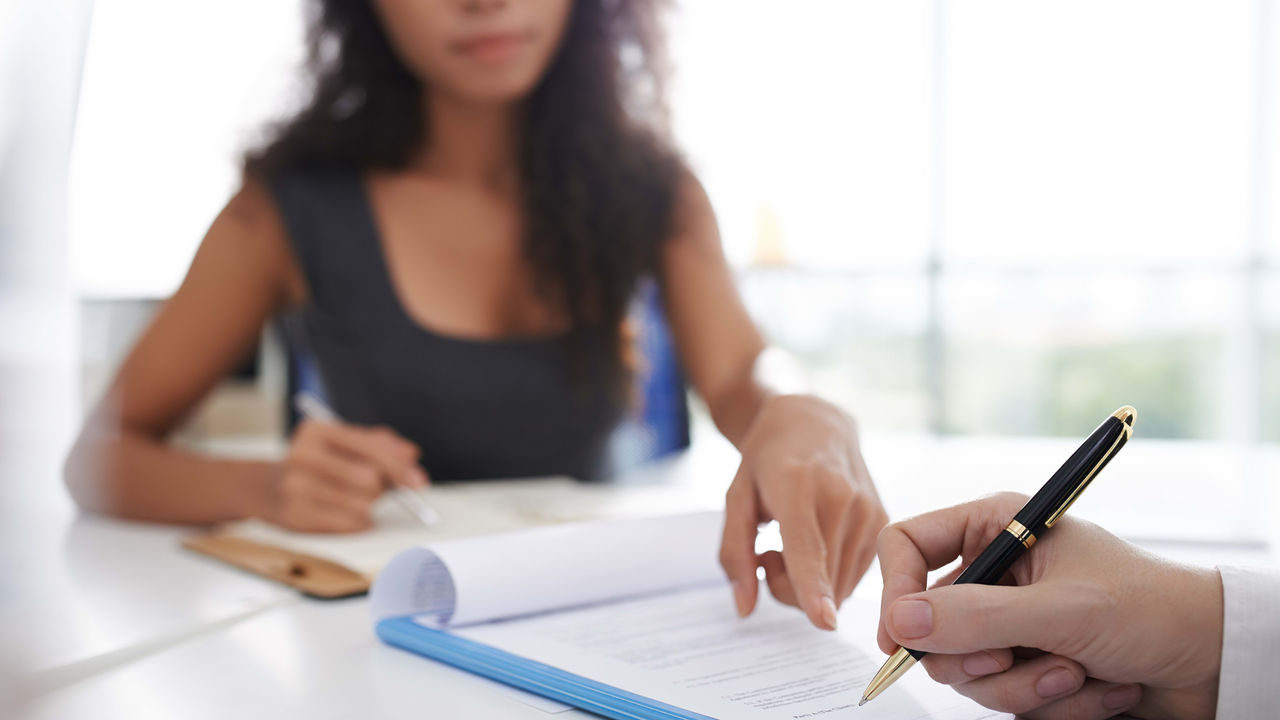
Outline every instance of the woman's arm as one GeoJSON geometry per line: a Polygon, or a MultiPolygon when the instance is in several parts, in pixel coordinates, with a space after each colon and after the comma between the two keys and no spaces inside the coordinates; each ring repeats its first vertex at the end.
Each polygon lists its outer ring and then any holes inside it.
{"type": "Polygon", "coordinates": [[[126,359],[100,404],[88,419],[66,463],[66,484],[81,508],[128,518],[199,524],[259,516],[297,530],[348,531],[368,526],[370,505],[388,481],[421,486],[426,478],[416,471],[417,448],[387,430],[305,422],[294,435],[286,461],[266,462],[211,458],[172,447],[166,439],[186,414],[255,346],[265,323],[279,309],[304,302],[306,291],[274,203],[264,187],[250,180],[214,221],[178,291],[165,304],[126,359]]]}
{"type": "Polygon", "coordinates": [[[755,372],[757,359],[766,348],[766,343],[748,314],[739,295],[722,249],[718,228],[709,200],[700,184],[691,176],[686,176],[679,193],[675,219],[675,233],[664,248],[662,262],[664,303],[685,373],[707,406],[717,427],[728,440],[738,447],[764,401],[775,393],[755,372]]]}
{"type": "Polygon", "coordinates": [[[129,518],[204,523],[249,516],[264,504],[275,463],[211,459],[167,446],[166,438],[212,387],[253,349],[268,318],[284,305],[289,294],[291,264],[280,220],[264,187],[250,183],[234,196],[210,227],[179,290],[165,303],[126,359],[103,398],[87,420],[66,464],[66,481],[71,494],[82,508],[129,518]]]}
{"type": "Polygon", "coordinates": [[[847,597],[874,557],[875,537],[888,520],[859,451],[856,427],[847,413],[815,396],[790,394],[770,381],[760,367],[766,344],[745,310],[722,250],[713,211],[703,188],[689,175],[680,188],[674,235],[664,248],[662,272],[665,304],[685,372],[708,406],[718,428],[743,453],[742,463],[726,496],[726,523],[720,558],[733,585],[739,614],[748,615],[756,601],[756,568],[763,565],[771,591],[778,599],[801,607],[815,625],[834,629],[836,607],[847,597]],[[758,524],[778,519],[785,550],[756,557],[754,546],[758,524]]]}

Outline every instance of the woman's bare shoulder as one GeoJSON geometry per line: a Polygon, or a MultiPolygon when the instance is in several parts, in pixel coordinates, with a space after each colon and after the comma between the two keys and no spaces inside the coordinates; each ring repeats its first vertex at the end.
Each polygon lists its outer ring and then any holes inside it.
{"type": "Polygon", "coordinates": [[[281,294],[281,305],[291,307],[298,306],[306,302],[307,294],[305,283],[288,236],[288,230],[277,202],[266,181],[253,175],[245,175],[241,184],[214,221],[203,244],[221,246],[209,249],[220,256],[231,256],[243,263],[248,274],[273,281],[281,294]]]}
{"type": "Polygon", "coordinates": [[[672,211],[671,234],[669,248],[674,251],[693,250],[717,256],[721,254],[720,238],[714,211],[710,198],[702,183],[690,169],[683,167],[676,180],[672,211]]]}

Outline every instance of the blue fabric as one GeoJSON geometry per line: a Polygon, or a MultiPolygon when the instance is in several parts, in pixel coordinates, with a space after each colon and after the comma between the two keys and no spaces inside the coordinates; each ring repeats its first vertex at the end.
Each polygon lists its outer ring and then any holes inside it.
{"type": "Polygon", "coordinates": [[[616,720],[713,720],[708,717],[648,698],[470,640],[420,625],[407,618],[395,618],[378,622],[376,632],[384,642],[485,677],[616,720]]]}
{"type": "Polygon", "coordinates": [[[653,279],[647,279],[641,283],[632,302],[629,319],[636,331],[640,363],[635,379],[635,391],[639,404],[637,412],[629,413],[616,431],[611,441],[612,465],[616,471],[624,471],[687,449],[690,443],[689,420],[685,379],[678,360],[674,338],[665,317],[658,285],[653,279]]]}
{"type": "Polygon", "coordinates": [[[641,336],[642,352],[649,366],[649,373],[644,379],[644,391],[643,424],[652,429],[654,441],[651,455],[645,459],[655,459],[687,448],[690,444],[686,385],[676,352],[675,342],[664,315],[656,282],[646,281],[639,294],[644,309],[641,336]]]}

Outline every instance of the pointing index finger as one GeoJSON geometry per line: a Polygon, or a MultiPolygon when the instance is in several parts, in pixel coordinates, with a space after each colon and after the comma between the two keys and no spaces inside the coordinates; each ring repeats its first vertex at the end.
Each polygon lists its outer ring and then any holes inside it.
{"type": "Polygon", "coordinates": [[[732,584],[736,609],[740,617],[748,616],[755,607],[758,589],[756,572],[757,564],[755,546],[759,520],[759,513],[754,487],[744,478],[744,472],[741,468],[726,494],[724,523],[720,556],[720,562],[732,584]]]}

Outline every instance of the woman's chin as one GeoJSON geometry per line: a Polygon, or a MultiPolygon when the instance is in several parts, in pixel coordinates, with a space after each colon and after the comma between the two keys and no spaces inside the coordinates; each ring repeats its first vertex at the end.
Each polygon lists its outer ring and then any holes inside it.
{"type": "Polygon", "coordinates": [[[515,104],[526,98],[532,93],[538,78],[537,72],[533,72],[519,68],[501,68],[486,72],[468,73],[468,77],[455,82],[442,83],[435,85],[450,96],[468,103],[488,105],[515,104]]]}

